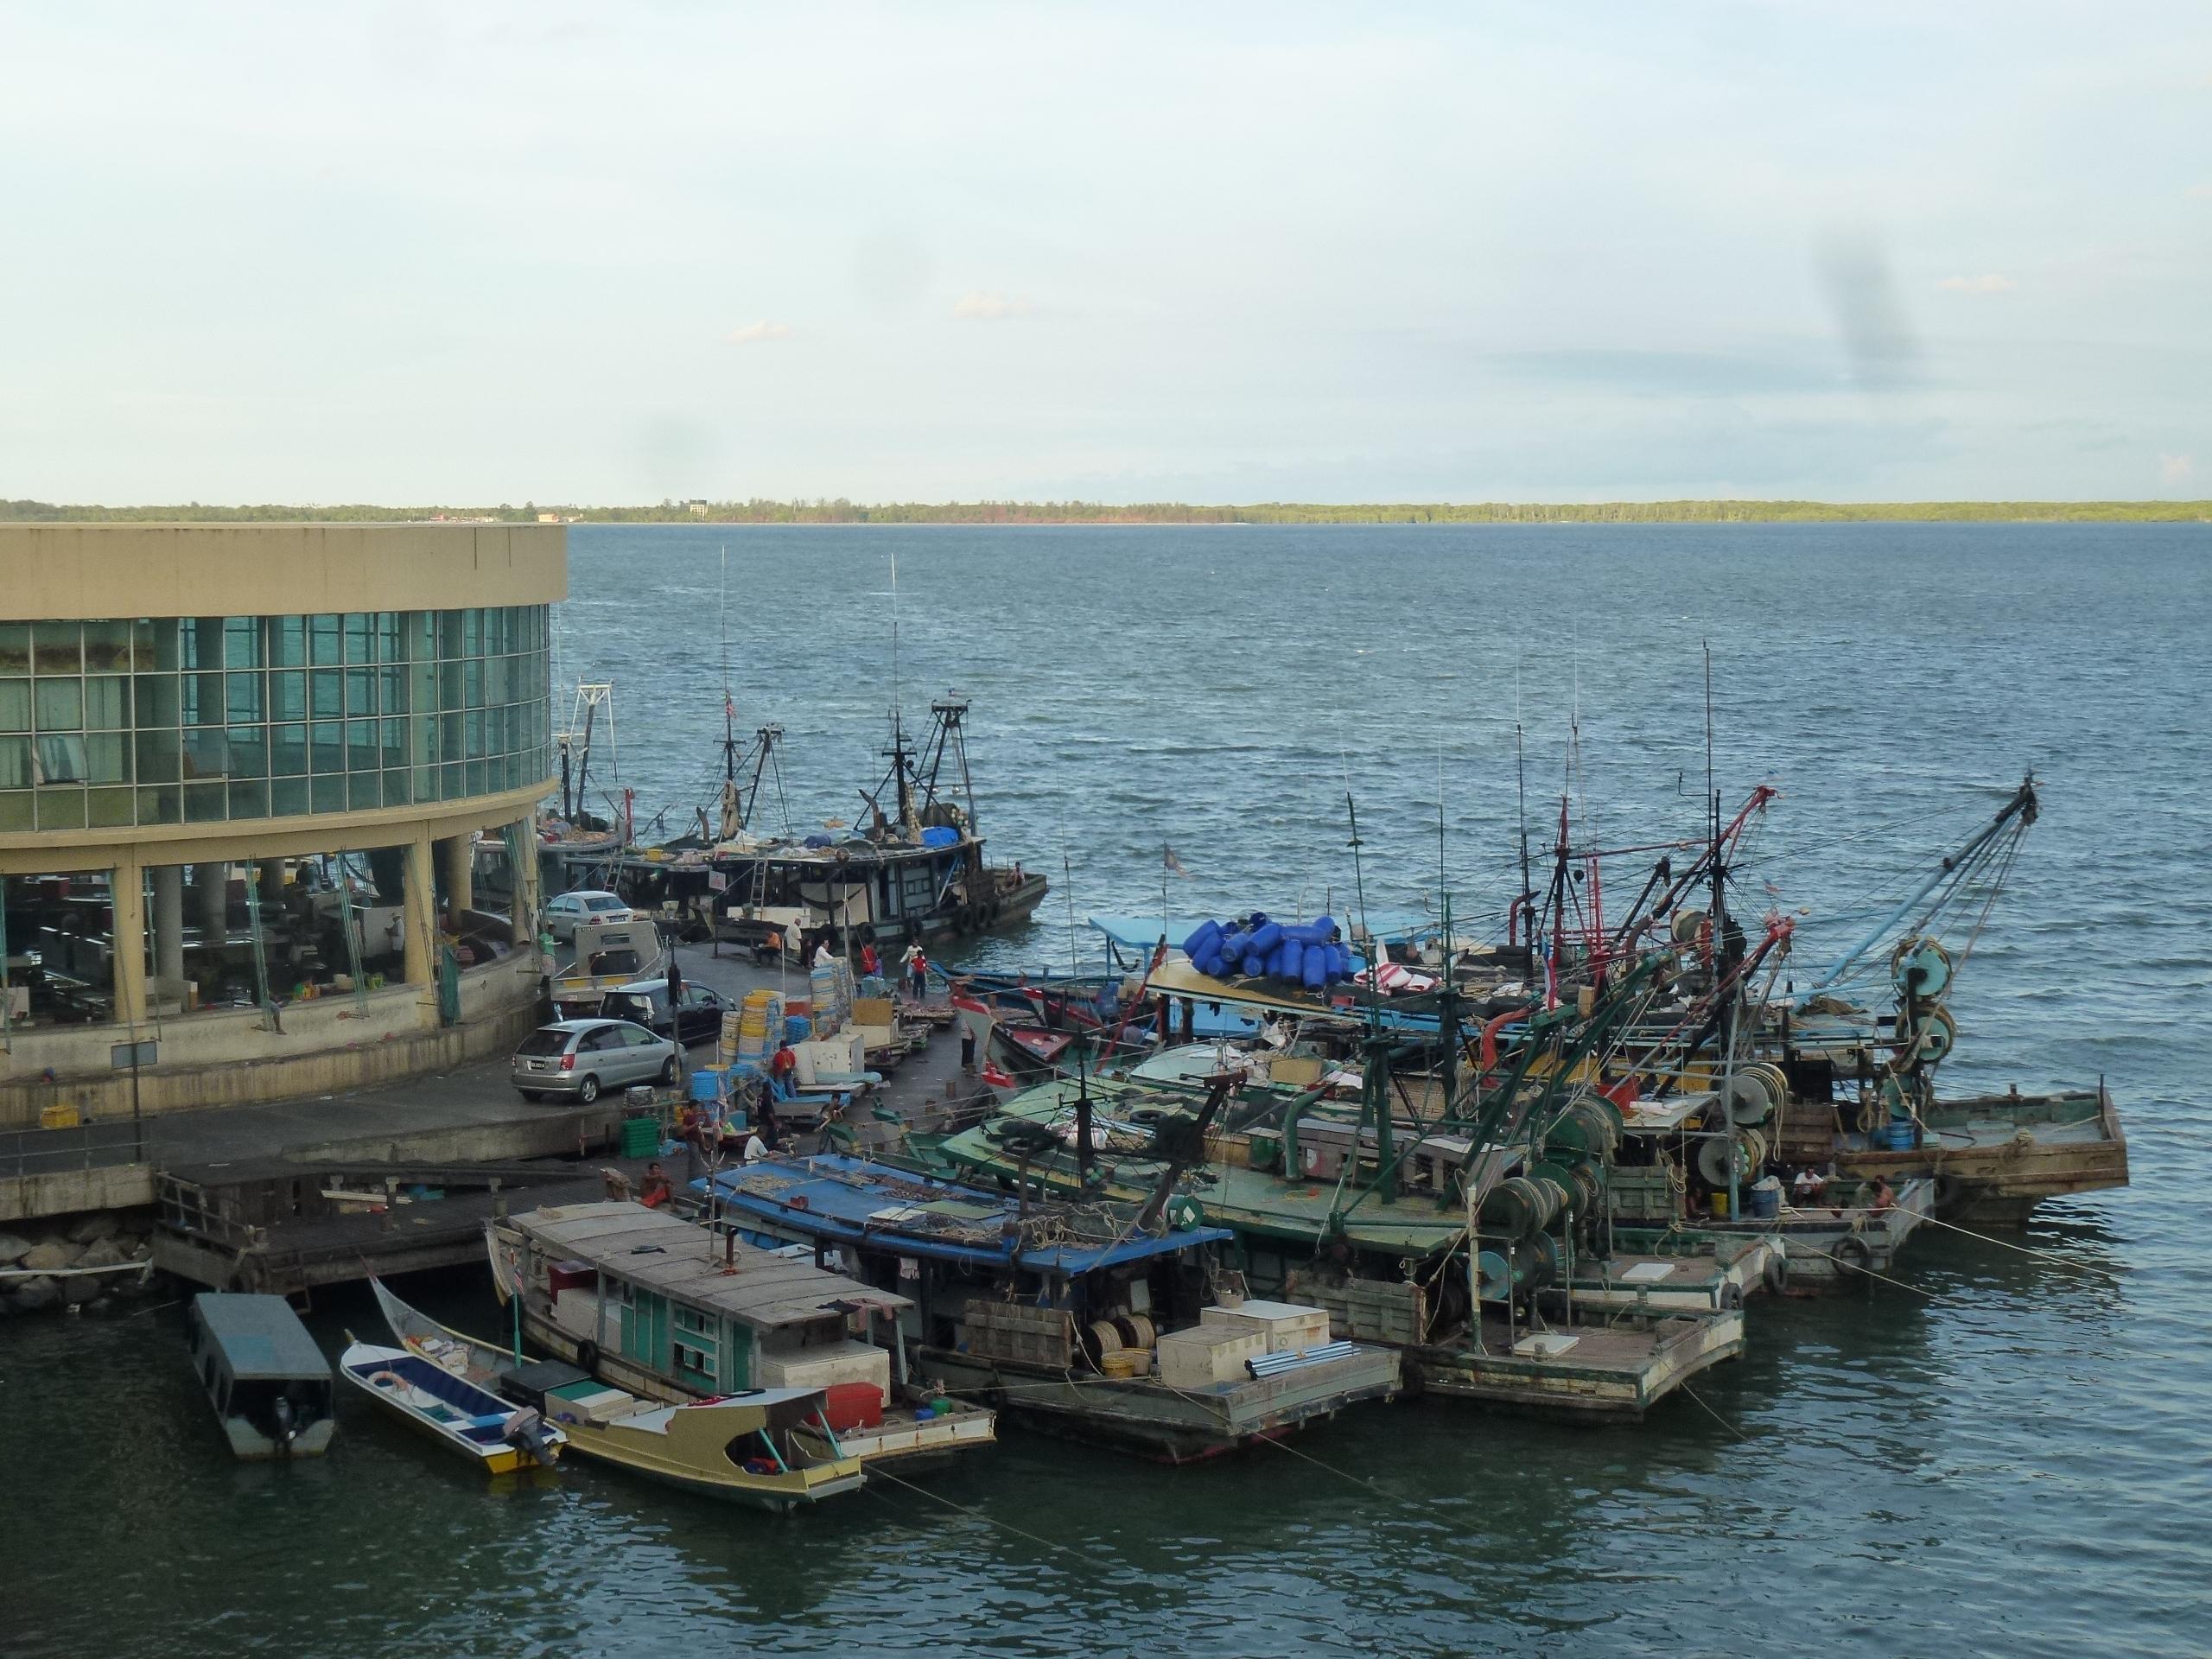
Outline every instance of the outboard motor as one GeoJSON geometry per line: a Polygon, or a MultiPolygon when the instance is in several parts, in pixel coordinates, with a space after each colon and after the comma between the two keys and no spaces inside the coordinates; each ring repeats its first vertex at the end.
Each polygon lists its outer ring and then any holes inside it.
{"type": "Polygon", "coordinates": [[[528,1451],[541,1466],[550,1466],[554,1461],[554,1441],[540,1413],[536,1409],[525,1407],[518,1410],[507,1420],[503,1436],[509,1443],[528,1451]]]}
{"type": "Polygon", "coordinates": [[[281,1454],[288,1454],[300,1431],[292,1402],[288,1395],[279,1395],[273,1403],[271,1413],[274,1433],[272,1437],[281,1454]]]}

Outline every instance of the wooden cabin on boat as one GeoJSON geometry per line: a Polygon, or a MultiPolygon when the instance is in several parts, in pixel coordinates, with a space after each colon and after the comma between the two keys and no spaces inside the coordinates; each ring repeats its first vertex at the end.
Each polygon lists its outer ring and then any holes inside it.
{"type": "Polygon", "coordinates": [[[1329,1418],[1352,1403],[1394,1397],[1402,1388],[1399,1357],[1393,1349],[1332,1339],[1329,1314],[1319,1307],[1248,1301],[1217,1305],[1217,1248],[1234,1239],[1225,1228],[1141,1224],[1138,1207],[1023,1202],[995,1191],[929,1179],[850,1156],[827,1155],[754,1163],[696,1185],[713,1211],[762,1241],[796,1240],[880,1289],[896,1286],[912,1299],[899,1320],[914,1367],[955,1394],[988,1400],[1038,1428],[1176,1463],[1211,1457],[1329,1418]]]}
{"type": "Polygon", "coordinates": [[[334,1433],[332,1367],[284,1298],[274,1295],[207,1292],[194,1297],[188,1317],[193,1362],[235,1455],[245,1461],[321,1455],[334,1433]]]}
{"type": "Polygon", "coordinates": [[[662,1211],[631,1203],[606,1202],[552,1207],[487,1224],[486,1239],[501,1295],[521,1292],[521,1328],[529,1344],[631,1394],[672,1403],[753,1389],[867,1384],[880,1397],[880,1420],[838,1432],[844,1450],[858,1458],[932,1456],[988,1444],[995,1437],[991,1411],[937,1408],[912,1400],[894,1324],[910,1299],[816,1268],[810,1261],[758,1248],[662,1211]]]}

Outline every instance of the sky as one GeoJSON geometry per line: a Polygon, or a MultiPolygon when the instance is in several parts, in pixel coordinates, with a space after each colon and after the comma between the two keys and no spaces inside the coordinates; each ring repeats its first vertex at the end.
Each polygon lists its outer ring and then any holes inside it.
{"type": "Polygon", "coordinates": [[[1148,5],[106,5],[0,9],[0,496],[79,502],[631,503],[674,497],[1246,501],[1554,500],[1732,496],[1860,500],[2212,496],[2212,6],[2044,3],[1148,5]]]}

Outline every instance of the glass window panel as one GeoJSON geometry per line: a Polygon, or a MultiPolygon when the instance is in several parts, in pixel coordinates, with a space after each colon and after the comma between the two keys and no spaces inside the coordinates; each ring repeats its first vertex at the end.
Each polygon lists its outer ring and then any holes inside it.
{"type": "Polygon", "coordinates": [[[350,810],[358,810],[376,809],[381,805],[381,773],[376,771],[353,774],[348,780],[350,810]]]}
{"type": "Polygon", "coordinates": [[[264,679],[260,674],[251,672],[232,672],[226,675],[226,715],[229,723],[259,722],[267,717],[264,696],[264,679]]]}
{"type": "Polygon", "coordinates": [[[270,784],[272,816],[305,815],[309,810],[308,782],[305,778],[276,779],[270,784]]]}
{"type": "Polygon", "coordinates": [[[225,620],[219,616],[181,619],[180,626],[184,669],[219,669],[222,665],[222,636],[225,620]]]}
{"type": "Polygon", "coordinates": [[[442,664],[439,671],[439,687],[437,707],[442,711],[455,711],[464,707],[463,683],[463,664],[457,661],[442,664]]]}
{"type": "Polygon", "coordinates": [[[439,722],[440,731],[439,760],[458,761],[463,757],[462,730],[463,715],[457,713],[442,715],[439,722]]]}
{"type": "Polygon", "coordinates": [[[462,612],[463,647],[462,655],[469,657],[480,657],[484,652],[482,620],[483,613],[480,608],[471,607],[462,612]]]}
{"type": "Polygon", "coordinates": [[[27,678],[0,679],[0,731],[29,731],[32,725],[31,682],[27,678]]]}
{"type": "Polygon", "coordinates": [[[130,625],[126,620],[92,620],[84,624],[84,650],[86,671],[89,672],[106,673],[128,672],[130,667],[130,625]]]}
{"type": "Polygon", "coordinates": [[[302,776],[307,772],[308,754],[306,726],[302,724],[284,724],[270,727],[269,768],[271,774],[277,777],[302,776]]]}
{"type": "Polygon", "coordinates": [[[133,685],[136,725],[141,728],[178,726],[181,717],[180,678],[174,673],[140,673],[134,677],[133,685]]]}
{"type": "Polygon", "coordinates": [[[134,791],[128,788],[93,788],[87,792],[88,827],[123,827],[134,823],[134,791]]]}
{"type": "Polygon", "coordinates": [[[84,741],[86,779],[93,784],[130,783],[131,738],[120,731],[90,734],[84,741]]]}
{"type": "Polygon", "coordinates": [[[465,693],[464,706],[470,709],[480,709],[484,706],[485,664],[480,659],[470,658],[462,664],[465,693]]]}
{"type": "Polygon", "coordinates": [[[294,668],[304,666],[307,659],[306,619],[299,615],[265,618],[264,625],[267,644],[267,660],[272,668],[294,668]]]}
{"type": "Polygon", "coordinates": [[[267,735],[270,728],[257,725],[229,728],[226,735],[231,775],[234,777],[257,778],[267,775],[267,735]]]}
{"type": "Polygon", "coordinates": [[[346,670],[346,713],[351,715],[373,715],[377,712],[374,701],[375,671],[365,668],[346,670]]]}
{"type": "Polygon", "coordinates": [[[171,785],[156,787],[141,786],[137,791],[137,822],[142,825],[175,823],[181,820],[181,791],[177,786],[171,785]]]}
{"type": "Polygon", "coordinates": [[[347,664],[364,664],[372,660],[372,616],[368,613],[346,613],[343,620],[345,660],[347,664]]]}
{"type": "MultiPolygon", "coordinates": [[[[133,665],[139,671],[175,672],[183,667],[181,641],[182,628],[179,618],[156,618],[140,624],[142,631],[150,631],[152,645],[151,656],[140,655],[133,665]]],[[[142,823],[144,804],[142,800],[142,823]]]]}
{"type": "Polygon", "coordinates": [[[35,828],[33,797],[28,790],[0,793],[0,831],[29,831],[35,828]]]}
{"type": "Polygon", "coordinates": [[[466,783],[467,792],[472,796],[486,792],[485,764],[481,760],[473,760],[467,763],[466,783]]]}
{"type": "Polygon", "coordinates": [[[222,778],[230,771],[226,733],[220,728],[188,728],[183,736],[183,778],[188,782],[194,779],[222,778]]]}
{"type": "Polygon", "coordinates": [[[35,671],[38,675],[80,673],[83,667],[81,624],[72,622],[39,622],[33,625],[35,671]]]}
{"type": "Polygon", "coordinates": [[[0,674],[28,676],[31,671],[30,636],[29,624],[22,622],[0,623],[0,674]]]}
{"type": "Polygon", "coordinates": [[[340,812],[346,810],[346,778],[342,775],[331,776],[319,775],[312,779],[311,810],[317,813],[340,812]]]}
{"type": "Polygon", "coordinates": [[[207,724],[222,721],[226,710],[224,677],[219,671],[188,672],[181,677],[180,687],[182,701],[182,718],[185,724],[207,724]]]}
{"type": "Polygon", "coordinates": [[[90,675],[85,683],[86,728],[96,730],[119,730],[130,726],[130,678],[125,675],[90,675]]]}
{"type": "Polygon", "coordinates": [[[221,822],[226,815],[226,787],[222,782],[188,784],[183,789],[185,822],[221,822]]]}
{"type": "Polygon", "coordinates": [[[448,763],[440,766],[440,798],[448,799],[458,798],[464,793],[463,769],[460,763],[448,763]]]}
{"type": "Polygon", "coordinates": [[[386,664],[404,661],[404,642],[400,613],[379,613],[375,615],[374,622],[376,661],[386,664]]]}
{"type": "Polygon", "coordinates": [[[385,714],[404,714],[408,710],[409,671],[403,667],[387,667],[378,671],[379,692],[381,698],[380,711],[385,714]]]}
{"type": "Polygon", "coordinates": [[[409,804],[410,797],[410,781],[411,773],[405,769],[388,768],[383,772],[383,792],[385,805],[402,805],[409,804]]]}
{"type": "Polygon", "coordinates": [[[470,759],[480,758],[486,753],[485,733],[485,717],[482,710],[474,710],[466,715],[464,754],[470,759]]]}
{"type": "Polygon", "coordinates": [[[276,721],[303,721],[307,716],[307,676],[303,671],[273,671],[269,677],[270,718],[276,721]]]}
{"type": "Polygon", "coordinates": [[[458,659],[463,653],[462,616],[461,612],[448,610],[436,613],[438,654],[441,659],[458,659]]]}
{"type": "Polygon", "coordinates": [[[263,633],[260,620],[257,617],[229,617],[224,622],[223,666],[227,669],[249,669],[261,667],[263,633]]]}
{"type": "Polygon", "coordinates": [[[407,738],[409,722],[403,719],[386,719],[382,723],[383,765],[387,767],[404,767],[410,763],[407,738]]]}
{"type": "Polygon", "coordinates": [[[413,783],[410,793],[413,800],[419,803],[429,803],[438,799],[439,768],[434,766],[418,765],[412,768],[413,783]]]}
{"type": "Polygon", "coordinates": [[[317,719],[338,717],[343,714],[344,682],[342,673],[335,670],[316,670],[310,676],[311,712],[317,719]]]}
{"type": "Polygon", "coordinates": [[[342,619],[335,614],[321,614],[308,618],[311,663],[319,665],[337,664],[340,658],[342,619]]]}
{"type": "Polygon", "coordinates": [[[404,659],[418,664],[434,661],[435,658],[436,627],[435,613],[418,611],[401,613],[400,618],[404,659]]]}
{"type": "Polygon", "coordinates": [[[35,712],[38,728],[42,731],[81,729],[83,723],[83,682],[76,677],[35,680],[35,712]]]}
{"type": "Polygon", "coordinates": [[[234,782],[228,788],[228,816],[232,819],[258,818],[270,816],[269,784],[264,781],[234,782]]]}
{"type": "Polygon", "coordinates": [[[0,790],[28,789],[34,781],[31,741],[26,737],[0,737],[0,790]]]}
{"type": "MultiPolygon", "coordinates": [[[[141,783],[162,784],[176,782],[180,777],[181,744],[179,731],[173,728],[163,730],[141,730],[136,734],[137,772],[141,783]]],[[[160,822],[176,822],[174,816],[160,822]]]]}
{"type": "Polygon", "coordinates": [[[46,784],[79,783],[85,781],[86,768],[83,738],[76,735],[40,735],[35,741],[36,781],[46,784]]]}
{"type": "Polygon", "coordinates": [[[311,729],[313,770],[318,773],[341,773],[344,770],[344,728],[341,721],[315,722],[311,729]]]}
{"type": "Polygon", "coordinates": [[[378,744],[378,723],[374,721],[354,721],[347,722],[348,768],[356,772],[377,770],[380,765],[378,744]]]}
{"type": "Polygon", "coordinates": [[[86,795],[82,787],[42,788],[35,791],[37,826],[41,830],[82,829],[86,826],[86,795]]]}

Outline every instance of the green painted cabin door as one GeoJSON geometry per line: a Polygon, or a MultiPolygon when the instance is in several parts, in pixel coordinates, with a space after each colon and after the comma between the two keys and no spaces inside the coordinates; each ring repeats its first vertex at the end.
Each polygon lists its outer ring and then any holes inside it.
{"type": "Polygon", "coordinates": [[[622,1347],[625,1356],[658,1371],[668,1370],[670,1357],[669,1306],[664,1297],[639,1290],[635,1293],[632,1305],[623,1308],[622,1347]]]}

